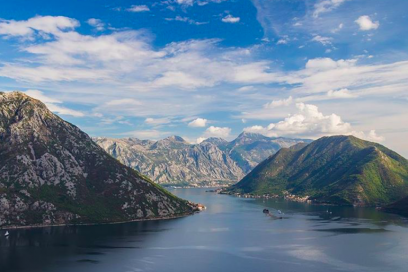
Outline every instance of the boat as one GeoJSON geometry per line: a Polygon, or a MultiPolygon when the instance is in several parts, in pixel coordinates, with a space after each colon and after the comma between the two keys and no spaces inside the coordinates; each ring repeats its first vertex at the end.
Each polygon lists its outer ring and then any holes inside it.
{"type": "Polygon", "coordinates": [[[267,209],[263,209],[263,213],[268,214],[269,214],[269,210],[267,209]]]}
{"type": "Polygon", "coordinates": [[[5,231],[7,232],[3,235],[6,237],[8,237],[10,235],[8,231],[5,231]]]}

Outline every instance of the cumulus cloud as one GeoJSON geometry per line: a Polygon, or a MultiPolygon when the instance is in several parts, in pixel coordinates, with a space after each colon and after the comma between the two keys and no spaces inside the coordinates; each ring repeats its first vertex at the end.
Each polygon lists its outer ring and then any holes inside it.
{"type": "Polygon", "coordinates": [[[42,92],[38,90],[28,90],[24,92],[24,93],[30,96],[43,102],[52,112],[63,115],[67,115],[77,117],[81,117],[85,116],[85,114],[79,111],[78,111],[61,106],[60,104],[64,103],[61,101],[47,96],[42,92]]]}
{"type": "Polygon", "coordinates": [[[351,124],[343,122],[340,116],[333,114],[329,115],[325,115],[319,111],[317,106],[309,104],[299,103],[296,106],[298,110],[298,113],[288,117],[284,120],[279,122],[275,124],[271,124],[269,128],[274,131],[280,134],[289,135],[293,134],[304,135],[335,134],[345,134],[351,130],[351,124]]]}
{"type": "Polygon", "coordinates": [[[203,136],[205,138],[214,137],[227,138],[230,136],[231,130],[230,128],[226,127],[220,127],[210,126],[205,132],[203,136]]]}
{"type": "Polygon", "coordinates": [[[96,30],[101,31],[103,31],[105,28],[105,24],[99,19],[92,18],[88,20],[87,19],[87,23],[91,26],[93,26],[96,30]]]}
{"type": "Polygon", "coordinates": [[[264,108],[271,109],[269,108],[274,108],[284,106],[288,106],[292,104],[293,100],[292,96],[291,96],[286,99],[277,100],[273,100],[273,101],[264,105],[264,108]]]}
{"type": "Polygon", "coordinates": [[[368,141],[379,142],[381,142],[385,140],[386,139],[382,136],[377,135],[376,131],[374,130],[370,130],[368,133],[353,131],[351,134],[357,137],[364,139],[368,141]]]}
{"type": "Polygon", "coordinates": [[[231,15],[229,15],[225,16],[223,19],[222,17],[222,22],[227,23],[238,23],[240,21],[240,17],[235,17],[231,15]]]}
{"type": "Polygon", "coordinates": [[[372,21],[370,17],[365,15],[366,16],[361,16],[355,21],[359,26],[360,30],[365,31],[373,30],[378,29],[378,28],[380,25],[379,21],[372,21]]]}
{"type": "Polygon", "coordinates": [[[278,137],[278,134],[271,129],[268,125],[268,127],[258,126],[260,125],[257,125],[253,126],[244,128],[245,133],[246,132],[255,133],[261,134],[268,137],[278,137]]]}
{"type": "Polygon", "coordinates": [[[150,11],[150,8],[146,5],[132,5],[131,7],[127,9],[127,11],[132,12],[146,12],[150,11]]]}
{"type": "Polygon", "coordinates": [[[290,115],[290,116],[279,122],[269,124],[267,127],[259,126],[246,127],[244,131],[260,133],[269,136],[291,136],[316,138],[329,135],[354,135],[361,138],[376,141],[380,141],[384,139],[377,135],[374,130],[373,130],[368,133],[353,130],[351,124],[343,121],[341,117],[335,114],[325,115],[321,112],[319,110],[317,106],[311,104],[297,103],[296,106],[298,113],[290,115]]]}
{"type": "Polygon", "coordinates": [[[187,125],[190,127],[205,127],[207,124],[208,120],[206,119],[200,118],[198,118],[192,121],[187,125]]]}
{"type": "Polygon", "coordinates": [[[203,137],[199,137],[198,139],[197,137],[196,143],[199,144],[206,140],[208,138],[203,137]]]}
{"type": "Polygon", "coordinates": [[[348,0],[320,0],[320,1],[316,3],[314,7],[315,9],[313,13],[313,17],[317,18],[320,14],[329,12],[337,8],[342,4],[348,0]]]}

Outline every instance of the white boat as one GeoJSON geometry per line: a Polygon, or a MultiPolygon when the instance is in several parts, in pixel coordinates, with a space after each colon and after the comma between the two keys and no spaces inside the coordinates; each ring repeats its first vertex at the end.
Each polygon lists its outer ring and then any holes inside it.
{"type": "Polygon", "coordinates": [[[4,236],[7,237],[9,236],[9,232],[7,230],[6,233],[5,232],[4,236]]]}

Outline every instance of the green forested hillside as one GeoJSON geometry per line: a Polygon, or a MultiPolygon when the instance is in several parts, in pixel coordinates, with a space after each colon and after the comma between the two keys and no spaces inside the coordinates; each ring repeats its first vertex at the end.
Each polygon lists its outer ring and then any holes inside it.
{"type": "Polygon", "coordinates": [[[283,195],[285,191],[294,195],[307,196],[313,201],[341,204],[364,205],[385,205],[398,200],[408,195],[408,161],[396,153],[379,144],[362,140],[352,136],[334,136],[332,137],[324,137],[315,141],[308,145],[301,144],[287,149],[283,149],[263,162],[237,184],[227,189],[227,193],[272,194],[283,195]]]}

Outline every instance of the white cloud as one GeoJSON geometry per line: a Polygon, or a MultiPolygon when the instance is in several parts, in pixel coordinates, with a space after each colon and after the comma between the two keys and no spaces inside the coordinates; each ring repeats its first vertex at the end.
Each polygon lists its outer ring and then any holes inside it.
{"type": "Polygon", "coordinates": [[[223,19],[222,17],[222,22],[227,23],[238,23],[240,21],[240,17],[233,17],[232,15],[229,15],[225,16],[223,19]]]}
{"type": "Polygon", "coordinates": [[[256,133],[261,134],[268,137],[276,137],[279,135],[267,127],[259,126],[260,125],[256,125],[254,126],[253,126],[245,128],[244,129],[245,132],[256,133]]]}
{"type": "Polygon", "coordinates": [[[116,99],[118,100],[113,100],[106,103],[106,106],[111,106],[128,107],[136,107],[141,105],[142,104],[140,101],[133,99],[116,99]]]}
{"type": "Polygon", "coordinates": [[[185,7],[189,6],[193,6],[195,4],[202,6],[206,5],[210,2],[215,3],[220,3],[227,0],[171,0],[167,1],[162,1],[170,4],[175,3],[185,7]]]}
{"type": "Polygon", "coordinates": [[[355,21],[359,26],[360,30],[365,31],[373,30],[378,29],[378,28],[380,25],[379,21],[377,21],[373,22],[369,16],[361,16],[355,21]]]}
{"type": "Polygon", "coordinates": [[[286,99],[277,100],[273,100],[273,101],[264,105],[264,108],[269,108],[267,109],[274,108],[284,106],[288,106],[292,104],[293,100],[292,96],[291,96],[286,99]]]}
{"type": "Polygon", "coordinates": [[[61,16],[39,16],[31,18],[25,21],[5,20],[0,20],[0,35],[19,37],[32,38],[37,34],[40,36],[47,38],[46,34],[58,35],[67,30],[71,30],[79,26],[79,22],[77,20],[61,16]]]}
{"type": "Polygon", "coordinates": [[[356,98],[359,97],[358,93],[354,93],[345,88],[344,89],[336,90],[329,90],[328,92],[320,94],[301,97],[296,99],[297,102],[319,101],[329,100],[348,99],[356,98]]]}
{"type": "Polygon", "coordinates": [[[247,92],[256,90],[257,89],[253,86],[245,86],[238,88],[237,91],[240,92],[247,92]]]}
{"type": "MultiPolygon", "coordinates": [[[[357,60],[335,60],[328,58],[308,60],[304,70],[284,72],[277,68],[267,61],[252,61],[250,50],[218,48],[216,40],[189,41],[170,44],[159,50],[153,48],[149,37],[142,32],[134,31],[120,31],[112,34],[95,36],[82,35],[69,28],[77,25],[73,19],[56,19],[58,27],[45,28],[35,21],[45,17],[35,17],[35,20],[0,22],[0,28],[4,32],[5,26],[13,28],[22,24],[29,29],[42,29],[43,34],[54,35],[54,39],[24,43],[20,49],[31,55],[21,61],[17,58],[14,62],[4,63],[0,67],[0,76],[33,83],[58,81],[73,82],[103,83],[113,89],[124,88],[134,91],[145,91],[170,88],[193,89],[216,86],[223,83],[254,84],[280,83],[296,85],[295,90],[305,92],[322,92],[351,87],[357,90],[356,85],[369,84],[382,85],[408,78],[403,72],[404,62],[384,65],[357,65],[357,60]]],[[[6,37],[16,32],[7,31],[6,37]]],[[[28,38],[35,34],[25,32],[28,38]]]]}
{"type": "Polygon", "coordinates": [[[325,135],[330,134],[344,134],[348,133],[351,129],[351,124],[343,122],[340,116],[333,114],[329,115],[325,115],[319,111],[317,106],[309,104],[299,103],[296,106],[299,113],[298,113],[286,118],[284,120],[270,126],[270,130],[277,131],[275,132],[279,134],[290,135],[294,134],[301,135],[309,135],[313,136],[321,134],[325,135]]]}
{"type": "Polygon", "coordinates": [[[199,137],[198,139],[197,137],[196,143],[199,144],[206,140],[208,138],[203,137],[199,137]]]}
{"type": "Polygon", "coordinates": [[[146,118],[145,121],[146,124],[151,125],[159,125],[168,124],[172,121],[171,120],[170,118],[146,118]]]}
{"type": "Polygon", "coordinates": [[[205,127],[207,124],[208,120],[206,119],[200,118],[198,118],[192,121],[187,125],[190,127],[205,127]]]}
{"type": "Polygon", "coordinates": [[[338,27],[334,29],[332,29],[331,33],[332,31],[332,33],[336,33],[343,29],[344,25],[343,23],[340,23],[338,27]]]}
{"type": "MultiPolygon", "coordinates": [[[[18,38],[14,40],[22,54],[17,57],[10,56],[7,63],[0,63],[0,76],[25,82],[34,88],[50,88],[66,93],[70,100],[94,108],[93,112],[99,112],[105,115],[136,116],[146,118],[153,116],[158,118],[167,117],[202,116],[206,111],[221,110],[246,112],[238,119],[259,120],[282,119],[288,115],[280,110],[269,111],[261,106],[273,98],[271,91],[290,93],[297,102],[299,97],[317,94],[326,100],[331,99],[334,105],[339,98],[348,95],[336,92],[347,88],[363,102],[365,96],[370,96],[370,101],[383,97],[405,97],[408,86],[408,61],[368,64],[359,59],[348,59],[342,60],[326,58],[308,60],[304,69],[286,71],[281,69],[279,64],[271,61],[257,61],[256,48],[230,48],[218,45],[219,40],[193,40],[171,43],[160,48],[153,46],[152,36],[144,31],[134,31],[118,30],[110,34],[82,35],[74,27],[76,20],[68,18],[72,25],[64,27],[59,22],[57,28],[40,27],[30,19],[26,21],[0,21],[0,28],[3,32],[2,37],[7,39],[18,38]],[[252,86],[257,92],[250,92],[251,88],[242,88],[239,93],[236,86],[252,86]],[[21,33],[15,30],[22,22],[25,30],[21,33]],[[267,87],[263,84],[274,84],[267,87]]],[[[365,119],[360,122],[367,124],[370,119],[365,119]]],[[[383,127],[375,127],[384,131],[383,127]]]]}
{"type": "Polygon", "coordinates": [[[127,11],[132,12],[146,12],[150,11],[150,8],[146,5],[132,5],[131,7],[127,9],[127,11]]]}
{"type": "Polygon", "coordinates": [[[92,18],[88,20],[87,19],[87,23],[92,26],[97,30],[99,31],[103,31],[105,28],[105,24],[99,19],[92,18]]]}
{"type": "Polygon", "coordinates": [[[192,19],[187,17],[177,16],[174,18],[165,18],[165,20],[170,21],[175,21],[184,22],[194,25],[199,25],[208,24],[208,22],[198,22],[192,19]]]}
{"type": "Polygon", "coordinates": [[[288,36],[284,36],[275,43],[278,45],[288,44],[290,40],[288,36]]]}
{"type": "Polygon", "coordinates": [[[329,37],[324,37],[317,35],[313,37],[312,41],[321,43],[321,44],[325,46],[332,45],[332,41],[333,39],[329,37]]]}
{"type": "Polygon", "coordinates": [[[140,108],[144,107],[145,106],[141,101],[131,98],[125,98],[123,99],[117,99],[108,101],[100,105],[95,108],[94,109],[95,112],[100,112],[118,115],[139,116],[138,113],[140,112],[140,108]]]}
{"type": "Polygon", "coordinates": [[[306,65],[306,69],[301,71],[297,74],[300,78],[293,77],[293,82],[297,82],[302,85],[294,88],[297,93],[313,93],[326,92],[329,90],[335,90],[347,88],[357,91],[362,95],[370,89],[381,87],[389,86],[388,91],[382,94],[388,93],[394,90],[394,86],[401,84],[406,85],[408,78],[407,67],[408,69],[408,62],[404,61],[386,64],[370,65],[359,65],[357,59],[343,60],[336,61],[328,58],[318,59],[309,60],[306,65]]]}
{"type": "Polygon", "coordinates": [[[123,133],[123,135],[125,135],[128,137],[134,137],[145,140],[158,140],[164,137],[169,135],[169,133],[158,130],[153,129],[151,130],[140,130],[123,133]]]}
{"type": "Polygon", "coordinates": [[[287,44],[288,42],[288,40],[284,39],[279,39],[276,44],[279,45],[283,44],[287,44]]]}
{"type": "Polygon", "coordinates": [[[49,97],[45,95],[44,94],[44,93],[38,90],[28,90],[24,92],[24,93],[31,97],[36,99],[39,100],[45,104],[60,104],[63,102],[54,98],[49,97]]]}
{"type": "Polygon", "coordinates": [[[210,138],[208,137],[213,137],[228,138],[231,132],[231,129],[227,127],[220,127],[210,126],[205,132],[203,136],[203,137],[210,138]]]}
{"type": "Polygon", "coordinates": [[[192,5],[194,4],[194,0],[175,0],[176,3],[182,5],[192,5]]]}
{"type": "Polygon", "coordinates": [[[328,91],[327,96],[331,98],[354,98],[358,96],[352,93],[347,89],[341,89],[336,91],[334,90],[332,90],[328,91]]]}
{"type": "Polygon", "coordinates": [[[314,5],[315,9],[313,13],[313,17],[317,18],[320,14],[329,12],[337,8],[342,4],[348,0],[320,0],[319,2],[314,5]]]}
{"type": "Polygon", "coordinates": [[[315,70],[328,70],[340,68],[348,68],[354,66],[354,64],[358,61],[354,59],[348,60],[340,60],[336,61],[332,59],[328,58],[318,58],[316,59],[311,59],[307,61],[306,65],[306,69],[315,70]]]}
{"type": "Polygon", "coordinates": [[[360,132],[353,131],[351,134],[359,138],[369,141],[377,142],[381,142],[385,140],[386,139],[382,136],[377,135],[376,131],[374,130],[370,130],[368,133],[360,132]]]}
{"type": "Polygon", "coordinates": [[[37,90],[28,90],[24,92],[24,93],[33,98],[37,99],[41,101],[47,106],[49,110],[55,113],[63,115],[68,115],[76,117],[81,117],[85,116],[85,114],[81,112],[58,105],[58,104],[62,104],[62,101],[56,100],[58,99],[51,98],[45,95],[41,91],[37,90]]]}
{"type": "Polygon", "coordinates": [[[260,133],[264,135],[272,137],[275,136],[291,136],[296,135],[296,137],[306,137],[317,138],[329,135],[354,135],[361,138],[376,141],[381,141],[384,139],[377,135],[374,130],[373,130],[368,133],[353,130],[351,124],[343,121],[341,117],[335,114],[325,115],[319,111],[318,107],[314,105],[302,103],[297,103],[296,106],[298,112],[287,117],[283,120],[276,123],[272,123],[266,127],[256,126],[249,127],[244,129],[246,131],[260,133]]]}

